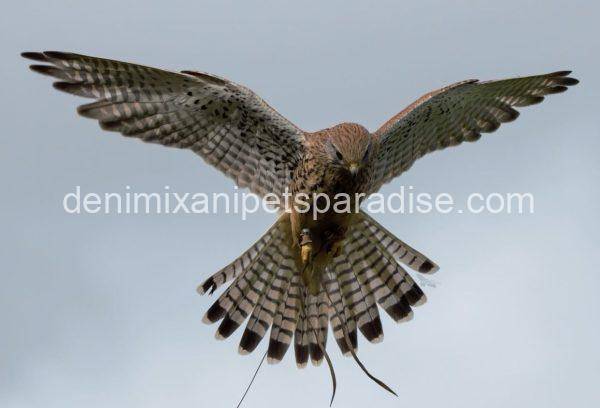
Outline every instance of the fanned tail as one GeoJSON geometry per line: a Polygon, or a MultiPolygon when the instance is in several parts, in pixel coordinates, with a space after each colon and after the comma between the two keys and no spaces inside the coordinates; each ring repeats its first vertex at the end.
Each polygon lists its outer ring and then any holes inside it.
{"type": "Polygon", "coordinates": [[[328,293],[332,310],[337,310],[340,316],[330,315],[335,339],[343,354],[350,355],[350,349],[357,351],[357,328],[368,341],[375,343],[383,340],[383,330],[378,310],[377,304],[396,322],[403,322],[413,319],[413,308],[426,302],[426,296],[401,263],[420,273],[432,273],[440,269],[434,262],[396,237],[367,214],[361,211],[347,232],[341,256],[335,258],[330,268],[333,273],[329,274],[323,283],[328,293]],[[346,326],[350,343],[344,339],[342,324],[346,326]]]}
{"type": "Polygon", "coordinates": [[[226,282],[233,281],[208,310],[202,320],[207,323],[221,322],[215,336],[220,339],[227,338],[248,319],[239,347],[240,354],[248,354],[255,350],[270,328],[267,361],[272,364],[281,361],[292,343],[298,367],[306,367],[309,357],[315,366],[323,361],[330,321],[336,342],[345,356],[357,351],[357,331],[361,332],[366,339],[374,343],[383,340],[383,332],[378,305],[398,323],[413,318],[413,307],[423,304],[427,298],[401,263],[420,273],[431,273],[439,269],[435,263],[396,237],[365,213],[356,214],[343,243],[341,256],[334,259],[323,276],[320,291],[314,296],[302,284],[296,255],[297,249],[292,247],[288,215],[284,214],[257,242],[230,264],[206,280],[197,290],[201,293],[212,293],[226,282]]]}
{"type": "Polygon", "coordinates": [[[216,333],[216,338],[221,339],[227,338],[248,319],[239,347],[240,354],[248,354],[255,350],[270,328],[271,330],[267,355],[269,364],[281,361],[295,336],[296,361],[299,367],[305,366],[310,354],[316,364],[324,357],[319,353],[318,340],[325,346],[328,317],[328,304],[324,295],[320,297],[320,303],[306,309],[300,308],[305,304],[300,296],[307,296],[300,279],[300,273],[291,244],[288,215],[284,214],[261,238],[238,258],[205,281],[197,290],[201,293],[212,293],[222,285],[232,280],[232,282],[207,311],[203,318],[204,323],[214,323],[221,321],[216,333]],[[317,340],[308,321],[317,329],[317,340]]]}

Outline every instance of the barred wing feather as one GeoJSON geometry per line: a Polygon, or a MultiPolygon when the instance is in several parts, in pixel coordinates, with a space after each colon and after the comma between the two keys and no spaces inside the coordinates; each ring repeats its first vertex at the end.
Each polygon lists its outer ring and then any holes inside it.
{"type": "Polygon", "coordinates": [[[494,132],[503,123],[515,120],[520,113],[513,108],[526,106],[542,102],[545,96],[566,91],[568,87],[579,83],[576,79],[569,77],[570,71],[561,71],[542,75],[482,82],[475,80],[462,81],[426,94],[389,120],[375,132],[380,143],[370,192],[375,192],[384,184],[408,170],[417,159],[430,152],[459,144],[479,140],[481,133],[494,132]]]}
{"type": "Polygon", "coordinates": [[[289,184],[293,171],[298,164],[303,152],[303,132],[287,120],[249,89],[225,79],[204,73],[189,71],[178,73],[140,65],[64,52],[48,51],[43,53],[31,52],[22,53],[24,57],[43,63],[29,66],[33,71],[59,79],[53,86],[61,91],[97,100],[77,108],[80,115],[98,120],[102,129],[120,132],[125,136],[138,138],[144,141],[191,150],[232,179],[241,187],[247,187],[260,196],[271,193],[281,196],[289,184]]]}

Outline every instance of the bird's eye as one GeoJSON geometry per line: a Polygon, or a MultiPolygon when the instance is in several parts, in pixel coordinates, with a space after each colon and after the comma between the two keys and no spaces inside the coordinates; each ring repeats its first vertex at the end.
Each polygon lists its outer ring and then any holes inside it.
{"type": "Polygon", "coordinates": [[[337,159],[341,161],[342,159],[343,161],[343,157],[341,153],[336,149],[335,151],[337,159]]]}

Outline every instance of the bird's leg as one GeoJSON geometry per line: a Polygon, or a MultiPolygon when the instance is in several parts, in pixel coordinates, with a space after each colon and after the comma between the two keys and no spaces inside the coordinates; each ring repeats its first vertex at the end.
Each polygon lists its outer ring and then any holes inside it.
{"type": "Polygon", "coordinates": [[[312,274],[313,243],[309,228],[305,228],[301,230],[299,242],[301,253],[301,258],[303,266],[302,274],[302,278],[305,285],[308,286],[310,282],[312,274]]]}
{"type": "Polygon", "coordinates": [[[300,234],[300,238],[299,243],[301,250],[301,257],[303,264],[307,264],[312,258],[313,247],[313,243],[310,231],[308,228],[303,228],[300,234]]]}

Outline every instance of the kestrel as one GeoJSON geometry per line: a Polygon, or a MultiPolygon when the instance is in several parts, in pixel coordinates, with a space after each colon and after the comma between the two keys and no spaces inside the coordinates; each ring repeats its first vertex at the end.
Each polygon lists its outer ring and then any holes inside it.
{"type": "MultiPolygon", "coordinates": [[[[547,94],[560,93],[579,82],[568,71],[495,81],[465,80],[426,94],[389,120],[373,134],[359,124],[344,123],[314,133],[303,131],[285,118],[249,89],[223,78],[196,71],[173,72],[145,66],[70,53],[48,51],[43,53],[27,52],[22,56],[42,63],[30,67],[33,71],[57,78],[55,89],[95,100],[78,108],[80,115],[98,120],[103,129],[167,146],[190,149],[242,186],[261,196],[271,193],[281,197],[288,190],[292,195],[322,193],[332,198],[339,192],[373,194],[384,184],[408,170],[417,159],[430,152],[480,139],[481,134],[495,131],[502,123],[514,120],[519,114],[514,108],[540,103],[547,94]]],[[[396,322],[411,320],[413,307],[423,304],[426,298],[405,267],[421,273],[432,273],[439,269],[434,262],[396,237],[363,211],[347,213],[326,212],[316,217],[293,209],[283,212],[273,226],[250,248],[199,286],[199,293],[212,293],[223,284],[233,281],[205,314],[203,320],[209,324],[221,321],[215,336],[220,339],[227,338],[248,319],[239,347],[241,354],[252,353],[269,329],[268,362],[278,362],[283,358],[293,339],[297,365],[304,368],[309,357],[316,366],[323,360],[330,320],[335,339],[345,356],[357,349],[357,329],[372,343],[384,339],[378,304],[396,322]]]]}

